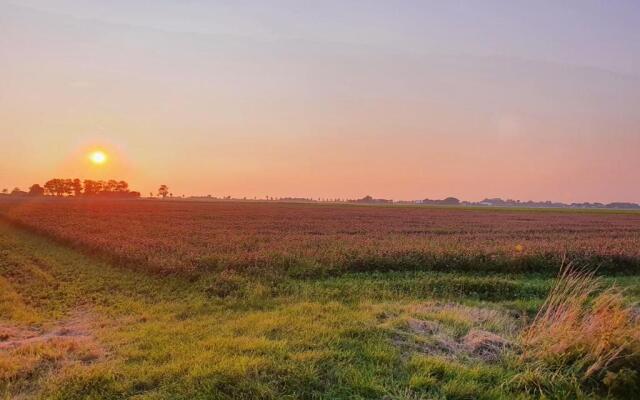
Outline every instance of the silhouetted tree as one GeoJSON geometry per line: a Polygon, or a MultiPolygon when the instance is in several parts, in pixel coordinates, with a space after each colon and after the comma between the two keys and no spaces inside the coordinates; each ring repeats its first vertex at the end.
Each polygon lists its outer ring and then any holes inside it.
{"type": "Polygon", "coordinates": [[[50,195],[61,196],[65,194],[65,187],[64,180],[55,178],[57,179],[52,179],[46,182],[44,186],[45,192],[50,195]]]}
{"type": "Polygon", "coordinates": [[[79,178],[75,178],[72,182],[72,189],[75,196],[79,196],[82,194],[83,188],[82,183],[79,178]]]}
{"type": "Polygon", "coordinates": [[[118,181],[116,185],[116,191],[121,193],[124,192],[128,192],[129,190],[128,183],[124,181],[118,181]]]}
{"type": "Polygon", "coordinates": [[[167,185],[164,184],[160,186],[158,190],[158,195],[164,199],[169,193],[169,189],[167,185]]]}
{"type": "Polygon", "coordinates": [[[2,188],[2,193],[5,194],[9,193],[8,192],[8,189],[4,188],[3,190],[2,188]]]}
{"type": "Polygon", "coordinates": [[[21,190],[20,188],[16,187],[12,190],[11,195],[14,196],[23,196],[27,195],[27,192],[21,190]]]}
{"type": "Polygon", "coordinates": [[[101,186],[98,181],[90,180],[84,180],[84,194],[88,196],[95,195],[101,191],[101,186]]]}
{"type": "Polygon", "coordinates": [[[441,201],[441,204],[446,205],[459,205],[460,203],[459,199],[458,199],[454,197],[448,197],[441,201]]]}
{"type": "Polygon", "coordinates": [[[28,194],[31,196],[43,196],[45,191],[43,187],[42,187],[38,184],[33,184],[29,189],[29,190],[28,194]]]}
{"type": "Polygon", "coordinates": [[[64,195],[69,196],[73,193],[73,180],[71,179],[63,179],[62,182],[64,195]]]}
{"type": "Polygon", "coordinates": [[[117,181],[112,179],[113,180],[108,180],[103,186],[103,191],[106,192],[116,192],[118,186],[118,182],[117,181]]]}
{"type": "Polygon", "coordinates": [[[55,189],[53,180],[48,180],[50,181],[45,182],[44,186],[45,194],[48,195],[55,195],[55,189]]]}
{"type": "MultiPolygon", "coordinates": [[[[129,186],[127,182],[122,180],[120,181],[114,180],[104,181],[100,180],[98,181],[87,179],[83,181],[77,178],[73,179],[60,179],[56,178],[48,181],[44,184],[44,188],[41,188],[44,194],[54,196],[68,196],[73,195],[77,197],[84,195],[85,196],[130,197],[141,197],[139,192],[129,190],[129,186]]],[[[38,190],[36,187],[34,190],[38,190]]]]}

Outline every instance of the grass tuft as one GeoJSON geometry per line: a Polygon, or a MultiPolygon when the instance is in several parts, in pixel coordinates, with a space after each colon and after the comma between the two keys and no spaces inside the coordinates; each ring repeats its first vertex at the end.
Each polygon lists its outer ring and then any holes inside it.
{"type": "Polygon", "coordinates": [[[604,385],[610,388],[620,384],[616,380],[636,380],[638,376],[624,371],[636,371],[640,366],[640,320],[637,316],[636,308],[626,302],[621,290],[614,286],[605,288],[602,279],[594,276],[594,272],[590,272],[576,268],[569,264],[563,267],[555,284],[533,322],[522,334],[521,339],[523,350],[521,361],[541,371],[550,373],[569,372],[577,378],[582,385],[604,385]]]}

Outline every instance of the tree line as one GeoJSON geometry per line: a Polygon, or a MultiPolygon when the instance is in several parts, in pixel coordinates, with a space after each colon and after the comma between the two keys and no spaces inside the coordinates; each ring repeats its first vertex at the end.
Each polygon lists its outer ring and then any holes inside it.
{"type": "Polygon", "coordinates": [[[55,196],[59,197],[66,196],[83,196],[118,197],[135,198],[140,197],[140,192],[129,190],[129,184],[125,181],[109,180],[105,181],[101,180],[95,180],[65,179],[55,178],[48,181],[42,186],[38,184],[33,184],[26,193],[17,188],[11,192],[12,195],[35,196],[55,196]]]}

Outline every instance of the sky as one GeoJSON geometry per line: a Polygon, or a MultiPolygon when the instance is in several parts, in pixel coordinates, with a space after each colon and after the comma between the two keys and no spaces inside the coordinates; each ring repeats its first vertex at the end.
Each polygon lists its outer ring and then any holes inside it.
{"type": "Polygon", "coordinates": [[[166,183],[174,194],[252,197],[356,198],[370,195],[383,198],[410,199],[454,197],[469,200],[497,197],[527,200],[586,201],[640,201],[640,1],[426,1],[410,0],[386,1],[196,1],[0,0],[0,188],[23,188],[56,177],[126,180],[144,195],[166,183]],[[107,163],[92,166],[87,155],[97,148],[108,153],[107,163]]]}

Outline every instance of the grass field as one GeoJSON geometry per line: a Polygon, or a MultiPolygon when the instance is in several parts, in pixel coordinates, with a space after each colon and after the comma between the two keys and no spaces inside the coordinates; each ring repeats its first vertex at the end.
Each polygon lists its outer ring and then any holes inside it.
{"type": "MultiPolygon", "coordinates": [[[[166,202],[88,202],[84,201],[0,202],[0,394],[7,398],[104,399],[300,399],[425,399],[632,398],[639,388],[638,329],[640,322],[633,302],[640,300],[640,275],[637,269],[640,250],[640,214],[584,213],[267,204],[166,202]],[[576,361],[591,350],[575,345],[564,359],[527,356],[523,336],[553,286],[563,255],[601,266],[603,288],[614,284],[625,289],[623,304],[608,303],[604,315],[620,316],[604,325],[621,327],[606,337],[614,343],[626,328],[621,357],[587,378],[576,361]]],[[[599,338],[602,327],[590,333],[599,338]]]]}

